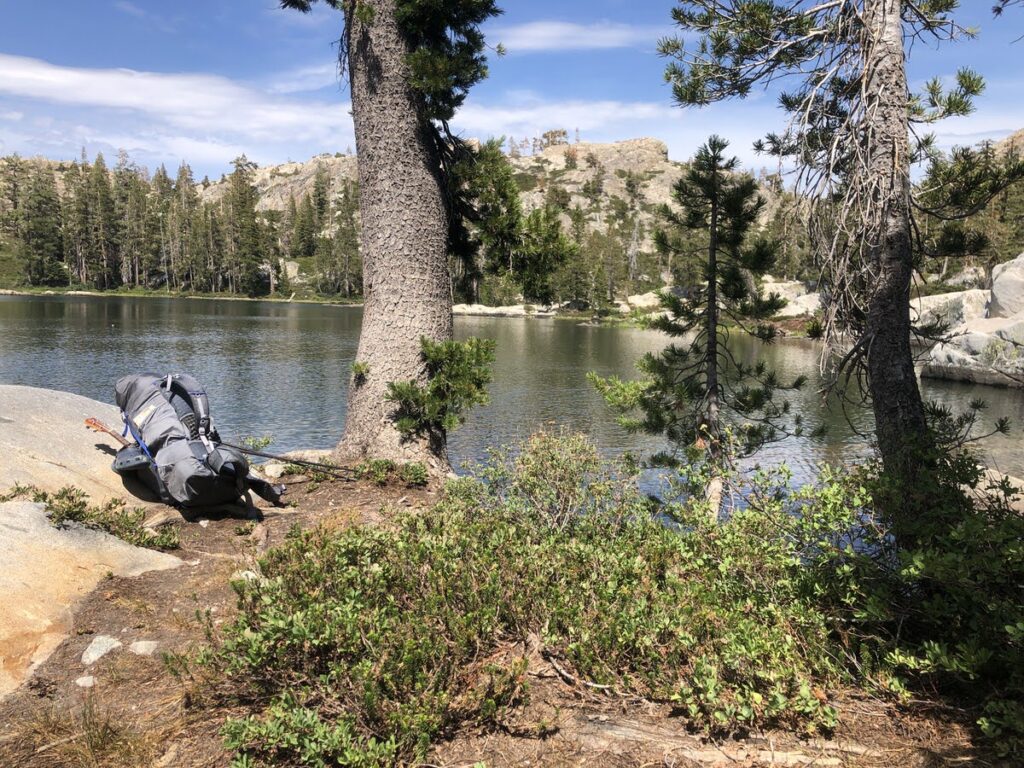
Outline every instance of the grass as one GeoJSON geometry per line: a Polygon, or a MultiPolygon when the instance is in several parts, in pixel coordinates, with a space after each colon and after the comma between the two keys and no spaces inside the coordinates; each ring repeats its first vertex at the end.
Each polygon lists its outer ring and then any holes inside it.
{"type": "Polygon", "coordinates": [[[100,709],[94,702],[92,695],[88,693],[82,706],[77,709],[65,709],[53,708],[40,710],[35,718],[21,726],[27,741],[35,746],[33,755],[37,760],[47,756],[51,765],[73,768],[132,768],[148,764],[156,755],[156,745],[151,738],[145,737],[121,715],[114,715],[100,709]]]}

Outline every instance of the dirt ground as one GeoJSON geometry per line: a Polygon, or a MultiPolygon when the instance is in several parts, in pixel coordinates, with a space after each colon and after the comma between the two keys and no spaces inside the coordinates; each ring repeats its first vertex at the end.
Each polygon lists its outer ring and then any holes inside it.
{"type": "MultiPolygon", "coordinates": [[[[205,642],[199,615],[208,614],[215,626],[229,620],[236,607],[229,580],[240,577],[266,549],[280,543],[291,526],[373,524],[400,507],[422,507],[436,500],[436,491],[393,485],[381,488],[364,481],[313,482],[292,478],[286,498],[294,507],[262,510],[262,522],[224,515],[172,521],[181,528],[180,569],[128,578],[109,578],[75,608],[71,634],[21,688],[0,702],[0,768],[98,767],[221,768],[230,764],[218,733],[229,711],[206,711],[190,702],[187,687],[171,674],[161,654],[187,651],[205,642]],[[87,667],[81,658],[94,639],[106,636],[122,644],[87,667]],[[131,651],[138,641],[156,643],[152,656],[131,651]]],[[[663,706],[613,697],[580,684],[530,648],[508,648],[505,652],[529,655],[530,697],[501,728],[485,732],[468,730],[437,746],[427,766],[450,768],[522,766],[732,766],[823,766],[935,768],[942,766],[995,766],[1001,764],[973,749],[969,714],[928,702],[914,702],[909,709],[851,694],[837,700],[842,723],[830,740],[802,740],[786,733],[758,733],[741,740],[710,742],[687,732],[682,721],[663,706]]]]}

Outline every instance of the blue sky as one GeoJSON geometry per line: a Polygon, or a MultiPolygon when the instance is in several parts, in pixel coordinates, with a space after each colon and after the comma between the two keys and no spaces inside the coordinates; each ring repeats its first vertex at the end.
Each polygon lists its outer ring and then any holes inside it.
{"type": "MultiPolygon", "coordinates": [[[[340,15],[323,7],[308,16],[278,9],[274,0],[46,0],[0,0],[0,152],[71,159],[85,147],[90,156],[99,150],[111,157],[122,147],[145,165],[191,163],[198,176],[220,174],[243,152],[262,165],[304,159],[321,152],[345,151],[354,145],[347,95],[336,77],[334,43],[340,32],[340,15]]],[[[656,39],[671,31],[669,0],[505,0],[506,13],[487,27],[489,44],[504,43],[509,55],[491,58],[491,78],[474,90],[455,124],[465,136],[533,136],[549,128],[579,129],[583,139],[603,142],[649,135],[667,142],[673,159],[685,160],[709,133],[719,133],[731,141],[733,150],[752,168],[763,164],[751,151],[752,140],[785,124],[772,93],[756,93],[746,100],[691,111],[673,107],[662,74],[664,63],[655,53],[656,39]]],[[[942,146],[996,139],[1024,126],[1024,39],[1024,10],[1009,10],[999,22],[990,17],[991,0],[963,0],[960,22],[980,28],[979,38],[936,47],[918,44],[912,52],[910,75],[915,86],[934,75],[950,78],[960,66],[971,66],[986,76],[989,86],[973,116],[943,122],[935,128],[942,146]]]]}

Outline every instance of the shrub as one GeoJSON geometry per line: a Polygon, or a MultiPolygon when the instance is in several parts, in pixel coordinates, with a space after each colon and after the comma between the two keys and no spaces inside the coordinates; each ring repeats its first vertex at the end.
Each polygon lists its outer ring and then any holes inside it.
{"type": "Polygon", "coordinates": [[[717,734],[780,723],[807,731],[826,730],[836,722],[825,691],[843,675],[827,614],[819,611],[813,583],[815,556],[833,544],[823,532],[848,524],[861,504],[858,490],[837,479],[793,497],[765,491],[758,504],[716,527],[683,506],[674,511],[682,525],[671,527],[635,488],[634,477],[602,466],[583,438],[537,436],[514,458],[498,457],[484,473],[486,480],[462,479],[450,482],[440,503],[429,512],[402,514],[387,527],[294,533],[261,561],[261,579],[237,583],[240,614],[199,661],[216,682],[214,692],[252,705],[253,714],[231,722],[225,731],[240,765],[386,765],[424,757],[432,741],[463,724],[500,724],[506,711],[528,695],[523,640],[539,637],[543,654],[576,677],[621,693],[675,704],[694,727],[717,734]],[[798,524],[798,507],[819,522],[798,524]]]}
{"type": "MultiPolygon", "coordinates": [[[[983,735],[1003,754],[1024,757],[1024,516],[1015,505],[1021,494],[1006,478],[994,480],[984,473],[973,456],[963,452],[942,456],[935,471],[924,474],[911,494],[901,493],[921,513],[908,516],[903,509],[895,515],[901,548],[878,567],[889,576],[884,589],[868,596],[872,603],[887,608],[886,620],[874,630],[886,640],[879,645],[886,661],[914,687],[950,695],[961,704],[981,709],[978,725],[983,735]]],[[[875,480],[875,494],[882,499],[897,497],[881,480],[875,480]]]]}
{"type": "Polygon", "coordinates": [[[71,486],[66,486],[52,494],[27,486],[16,486],[8,495],[0,497],[0,501],[23,496],[30,497],[33,501],[45,504],[50,521],[55,526],[60,527],[72,522],[109,533],[133,545],[163,551],[177,549],[180,543],[178,529],[172,526],[164,526],[154,533],[144,527],[145,513],[142,509],[127,509],[124,500],[113,499],[100,506],[90,506],[85,491],[71,486]]]}
{"type": "Polygon", "coordinates": [[[450,341],[434,342],[422,337],[421,347],[428,378],[425,386],[413,381],[388,383],[387,399],[397,404],[396,428],[407,437],[418,435],[430,436],[445,435],[465,421],[465,414],[471,407],[488,403],[486,385],[492,380],[491,365],[494,360],[495,342],[474,338],[462,342],[450,341]]]}
{"type": "Polygon", "coordinates": [[[362,479],[367,479],[379,486],[383,486],[387,484],[396,470],[397,466],[394,461],[387,459],[371,459],[357,465],[356,470],[356,475],[362,479]]]}

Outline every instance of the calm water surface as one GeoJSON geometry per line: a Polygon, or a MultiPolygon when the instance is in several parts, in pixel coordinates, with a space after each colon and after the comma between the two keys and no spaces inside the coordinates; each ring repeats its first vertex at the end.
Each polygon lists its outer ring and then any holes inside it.
{"type": "MultiPolygon", "coordinates": [[[[143,371],[190,372],[208,387],[215,419],[226,439],[265,434],[274,436],[271,450],[332,447],[342,433],[349,370],[356,351],[361,315],[360,308],[285,303],[115,297],[0,297],[0,382],[65,390],[113,403],[113,383],[124,374],[143,371]]],[[[506,318],[456,318],[457,337],[489,337],[498,343],[490,406],[474,410],[467,424],[450,437],[453,462],[483,458],[488,447],[510,443],[542,427],[564,426],[589,433],[606,454],[658,449],[658,442],[622,431],[586,379],[587,371],[633,377],[636,359],[665,345],[665,336],[645,330],[582,326],[567,320],[506,318]]],[[[752,340],[738,340],[735,352],[748,358],[762,352],[785,379],[804,373],[811,378],[804,390],[793,395],[793,406],[811,425],[827,421],[829,432],[823,439],[790,438],[766,447],[757,457],[762,463],[788,462],[799,479],[810,478],[818,462],[848,460],[868,450],[864,438],[856,433],[871,428],[870,413],[852,412],[853,429],[839,413],[826,411],[818,394],[818,347],[809,341],[790,340],[764,350],[752,340]]],[[[925,380],[925,395],[962,410],[972,398],[981,397],[989,403],[989,414],[1010,416],[1016,428],[1009,438],[994,437],[983,446],[990,461],[1005,472],[1024,477],[1024,392],[925,380]]]]}

